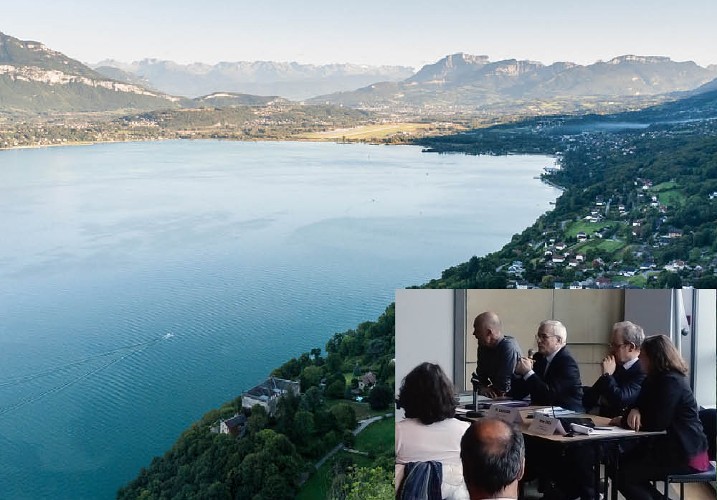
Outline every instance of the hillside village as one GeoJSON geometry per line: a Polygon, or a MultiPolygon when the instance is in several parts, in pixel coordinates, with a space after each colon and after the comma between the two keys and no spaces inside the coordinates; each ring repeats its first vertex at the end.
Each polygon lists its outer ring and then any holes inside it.
{"type": "MultiPolygon", "coordinates": [[[[522,260],[515,260],[508,267],[509,287],[522,289],[540,287],[567,288],[571,289],[641,287],[658,277],[663,270],[675,275],[668,284],[679,284],[679,275],[696,278],[717,273],[717,257],[701,251],[693,256],[694,266],[682,259],[671,259],[667,262],[659,262],[653,250],[667,247],[673,241],[683,236],[682,230],[669,224],[676,204],[684,202],[684,197],[677,192],[674,183],[668,182],[653,186],[652,180],[636,178],[633,183],[633,190],[626,196],[605,199],[601,196],[597,196],[582,218],[560,221],[560,228],[543,231],[541,239],[529,243],[522,260]],[[532,269],[544,268],[546,274],[540,283],[532,283],[526,280],[526,266],[532,269]]],[[[708,195],[706,202],[717,198],[717,191],[708,195]]],[[[550,177],[549,170],[544,176],[550,177]]],[[[502,265],[497,271],[504,270],[502,265]]]]}
{"type": "Polygon", "coordinates": [[[428,282],[427,287],[548,288],[639,288],[692,286],[717,287],[717,126],[714,120],[688,121],[667,126],[643,126],[636,130],[623,130],[618,133],[583,131],[564,133],[565,125],[561,119],[541,120],[420,142],[435,152],[467,152],[474,154],[542,153],[556,156],[556,166],[545,167],[541,179],[564,189],[553,210],[540,217],[535,224],[513,238],[503,249],[481,258],[473,257],[467,262],[444,271],[442,278],[428,282]]]}

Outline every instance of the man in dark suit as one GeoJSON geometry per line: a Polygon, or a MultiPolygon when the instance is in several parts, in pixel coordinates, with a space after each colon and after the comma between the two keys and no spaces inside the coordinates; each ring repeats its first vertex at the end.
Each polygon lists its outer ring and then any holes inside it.
{"type": "Polygon", "coordinates": [[[610,354],[603,359],[601,364],[602,374],[591,388],[586,388],[583,400],[583,405],[587,411],[596,411],[599,415],[612,418],[623,414],[625,409],[634,405],[640,392],[641,386],[646,375],[642,370],[638,359],[640,348],[645,337],[642,327],[629,321],[624,321],[613,324],[609,346],[610,354]]]}
{"type": "Polygon", "coordinates": [[[533,359],[525,357],[519,358],[516,364],[515,372],[519,377],[513,384],[510,396],[516,399],[521,399],[530,394],[531,404],[557,406],[579,412],[583,412],[582,401],[582,387],[578,365],[566,346],[567,340],[567,332],[565,327],[560,321],[552,320],[546,320],[540,323],[536,337],[538,350],[533,359]]]}
{"type": "MultiPolygon", "coordinates": [[[[522,357],[516,364],[515,373],[520,376],[518,380],[514,381],[510,396],[519,399],[530,393],[531,404],[557,406],[579,412],[583,412],[582,401],[582,386],[578,365],[567,348],[567,332],[565,327],[560,321],[546,320],[541,322],[536,335],[538,350],[533,359],[522,357]]],[[[527,443],[526,457],[528,476],[538,476],[544,488],[546,499],[583,497],[587,498],[594,494],[589,467],[582,468],[583,457],[579,457],[581,466],[575,472],[586,472],[579,476],[580,481],[584,480],[585,486],[578,491],[572,480],[566,484],[562,477],[569,470],[573,469],[572,464],[554,448],[538,441],[527,443]]]]}

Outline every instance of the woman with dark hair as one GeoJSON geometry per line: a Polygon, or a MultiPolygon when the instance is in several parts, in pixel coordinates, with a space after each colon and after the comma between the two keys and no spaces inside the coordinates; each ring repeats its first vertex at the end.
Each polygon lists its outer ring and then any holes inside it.
{"type": "Polygon", "coordinates": [[[460,441],[469,424],[453,418],[457,404],[452,384],[439,365],[425,362],[415,367],[403,380],[397,401],[397,408],[404,408],[405,419],[396,423],[395,430],[396,472],[396,488],[400,485],[406,463],[435,461],[441,463],[442,469],[441,498],[447,499],[468,499],[468,493],[463,479],[460,455],[460,441]]]}
{"type": "Polygon", "coordinates": [[[634,449],[623,458],[618,472],[618,488],[627,500],[663,498],[649,481],[662,479],[669,473],[691,473],[708,470],[709,466],[707,451],[708,445],[699,417],[697,404],[686,377],[688,369],[679,352],[665,335],[656,335],[645,339],[641,347],[639,358],[643,371],[647,374],[636,402],[624,415],[614,420],[623,426],[638,431],[666,431],[665,435],[634,449]]]}

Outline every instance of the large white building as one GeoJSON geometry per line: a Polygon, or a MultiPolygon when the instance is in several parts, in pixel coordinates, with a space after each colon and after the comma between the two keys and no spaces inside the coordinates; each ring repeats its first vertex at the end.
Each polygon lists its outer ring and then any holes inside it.
{"type": "Polygon", "coordinates": [[[300,393],[300,383],[298,382],[272,377],[270,377],[262,383],[242,393],[242,407],[251,409],[250,408],[257,404],[263,406],[269,415],[273,415],[276,410],[278,399],[283,395],[290,392],[298,396],[300,393]]]}

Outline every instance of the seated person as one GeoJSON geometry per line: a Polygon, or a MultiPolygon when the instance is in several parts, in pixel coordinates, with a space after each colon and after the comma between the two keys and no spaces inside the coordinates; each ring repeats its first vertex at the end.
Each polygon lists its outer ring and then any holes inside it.
{"type": "Polygon", "coordinates": [[[520,348],[514,338],[503,334],[501,320],[495,312],[483,312],[476,317],[473,324],[474,328],[473,334],[478,341],[477,360],[477,367],[471,379],[479,394],[492,398],[505,395],[511,389],[511,381],[517,360],[522,354],[520,348]]]}
{"type": "Polygon", "coordinates": [[[485,418],[474,422],[466,431],[461,440],[461,457],[464,478],[471,500],[496,499],[502,500],[517,499],[519,491],[518,484],[523,475],[525,460],[524,440],[521,433],[501,420],[485,418]]]}
{"type": "Polygon", "coordinates": [[[595,407],[598,415],[611,418],[622,414],[626,408],[634,405],[641,388],[645,375],[638,360],[641,345],[645,338],[643,330],[640,326],[628,321],[624,321],[613,324],[609,346],[610,354],[603,359],[601,364],[602,374],[591,388],[587,388],[583,397],[583,405],[588,412],[595,407]]]}
{"type": "MultiPolygon", "coordinates": [[[[517,361],[515,373],[521,377],[514,380],[509,396],[519,400],[530,394],[532,405],[540,405],[557,406],[582,413],[582,387],[578,365],[567,348],[567,332],[565,327],[560,321],[546,320],[540,323],[536,337],[538,350],[533,359],[522,357],[517,361]]],[[[565,471],[565,458],[553,447],[537,442],[528,443],[526,452],[527,462],[526,477],[531,478],[538,477],[546,489],[546,495],[558,494],[558,489],[574,492],[574,485],[560,484],[563,474],[558,473],[565,471]]],[[[577,470],[583,470],[582,464],[577,470]]]]}
{"type": "Polygon", "coordinates": [[[565,327],[560,321],[552,320],[541,321],[536,338],[538,350],[533,359],[522,357],[516,362],[515,373],[521,377],[514,381],[509,396],[515,399],[521,399],[530,394],[532,405],[546,405],[557,406],[579,412],[583,412],[582,401],[582,387],[578,365],[566,346],[567,340],[567,332],[565,327]]]}
{"type": "Polygon", "coordinates": [[[640,431],[666,431],[666,435],[657,437],[649,442],[641,443],[622,457],[617,475],[618,490],[628,499],[635,500],[663,498],[650,481],[663,479],[669,473],[693,473],[707,470],[709,466],[707,450],[708,444],[699,418],[698,407],[686,376],[688,369],[679,352],[665,335],[656,335],[645,339],[641,347],[639,361],[647,375],[634,405],[621,417],[617,417],[610,423],[619,423],[624,427],[640,431]]]}
{"type": "Polygon", "coordinates": [[[467,499],[468,495],[463,478],[460,456],[460,440],[469,424],[454,418],[457,401],[453,389],[453,385],[439,366],[431,363],[422,363],[413,369],[402,382],[397,402],[397,408],[404,408],[406,418],[395,425],[396,479],[396,488],[400,486],[406,464],[414,462],[439,461],[442,466],[441,496],[445,499],[467,499]]]}
{"type": "MultiPolygon", "coordinates": [[[[586,409],[596,408],[599,415],[607,417],[614,417],[622,414],[627,407],[634,405],[640,391],[645,375],[638,360],[641,345],[644,340],[644,333],[641,327],[628,321],[613,324],[609,346],[610,354],[602,360],[602,374],[591,388],[587,388],[583,397],[583,403],[586,409]]],[[[576,448],[567,450],[563,462],[563,469],[566,473],[558,477],[556,481],[558,488],[569,498],[594,499],[593,475],[594,453],[590,448],[576,448]]],[[[630,448],[635,444],[629,441],[621,446],[621,449],[630,448]]]]}

